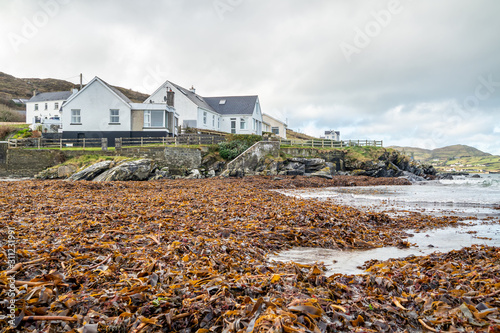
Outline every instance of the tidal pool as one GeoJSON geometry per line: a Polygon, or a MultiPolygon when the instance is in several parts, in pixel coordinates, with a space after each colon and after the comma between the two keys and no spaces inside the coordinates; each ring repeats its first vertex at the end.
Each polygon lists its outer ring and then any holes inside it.
{"type": "Polygon", "coordinates": [[[434,252],[447,252],[476,244],[495,246],[500,246],[500,224],[477,224],[468,226],[452,227],[440,229],[435,229],[423,232],[416,233],[408,231],[415,236],[405,239],[415,245],[408,248],[401,249],[394,247],[387,247],[365,250],[347,250],[343,251],[317,248],[293,248],[287,251],[282,252],[268,259],[272,260],[286,262],[291,261],[304,264],[312,264],[316,262],[323,262],[328,270],[326,273],[327,276],[338,273],[343,274],[363,274],[364,270],[358,267],[362,265],[367,261],[374,259],[381,260],[386,260],[392,258],[401,258],[412,256],[428,255],[434,252]]]}

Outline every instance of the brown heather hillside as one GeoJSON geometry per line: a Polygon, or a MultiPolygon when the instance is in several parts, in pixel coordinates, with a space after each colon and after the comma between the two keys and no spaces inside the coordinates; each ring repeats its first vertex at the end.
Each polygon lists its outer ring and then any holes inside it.
{"type": "MultiPolygon", "coordinates": [[[[79,86],[67,81],[57,79],[19,78],[0,72],[0,104],[6,108],[7,102],[14,98],[31,98],[35,89],[39,92],[49,92],[70,90],[79,86]]],[[[119,90],[134,102],[143,102],[148,96],[148,95],[128,89],[120,87],[115,87],[119,90]]]]}

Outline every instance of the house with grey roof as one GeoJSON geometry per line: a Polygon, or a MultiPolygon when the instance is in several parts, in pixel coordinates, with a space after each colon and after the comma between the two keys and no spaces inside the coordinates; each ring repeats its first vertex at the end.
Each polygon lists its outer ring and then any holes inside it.
{"type": "Polygon", "coordinates": [[[178,115],[173,107],[165,103],[134,103],[122,93],[96,76],[81,90],[69,98],[62,107],[62,137],[70,139],[97,138],[107,138],[109,146],[114,146],[115,138],[140,137],[162,137],[173,136],[177,134],[178,115]]]}
{"type": "Polygon", "coordinates": [[[44,122],[44,120],[55,120],[60,119],[61,114],[60,113],[62,105],[72,94],[76,93],[76,89],[72,91],[46,92],[47,93],[34,93],[34,96],[26,102],[26,123],[34,125],[44,122]]]}
{"type": "Polygon", "coordinates": [[[165,81],[144,103],[166,103],[168,91],[173,93],[173,103],[179,115],[179,124],[185,128],[193,128],[239,134],[262,134],[262,113],[258,96],[236,96],[214,97],[203,97],[197,94],[195,88],[187,89],[182,87],[170,81],[165,81]]]}

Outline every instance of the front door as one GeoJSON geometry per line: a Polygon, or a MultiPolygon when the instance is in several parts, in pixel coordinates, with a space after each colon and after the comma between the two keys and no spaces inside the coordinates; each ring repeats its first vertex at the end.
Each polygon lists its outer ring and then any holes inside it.
{"type": "Polygon", "coordinates": [[[231,118],[231,134],[236,134],[236,120],[235,118],[231,118]]]}

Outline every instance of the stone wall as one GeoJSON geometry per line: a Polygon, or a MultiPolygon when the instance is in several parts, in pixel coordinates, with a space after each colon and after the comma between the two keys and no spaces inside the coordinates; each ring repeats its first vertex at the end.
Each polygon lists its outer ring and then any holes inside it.
{"type": "Polygon", "coordinates": [[[336,166],[336,171],[345,171],[344,161],[345,155],[342,151],[336,150],[320,150],[316,148],[306,148],[281,148],[281,152],[288,156],[308,158],[320,158],[330,163],[334,163],[336,166]]]}
{"type": "Polygon", "coordinates": [[[124,156],[134,158],[148,158],[157,161],[161,167],[168,167],[172,174],[180,174],[190,169],[200,168],[202,158],[202,152],[198,149],[169,147],[141,148],[126,148],[115,151],[97,151],[45,149],[40,150],[34,149],[8,149],[8,144],[0,143],[0,177],[31,177],[48,168],[63,162],[69,158],[87,155],[124,156]]]}

